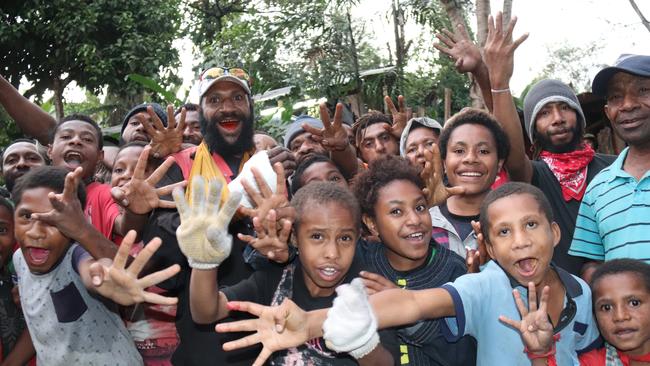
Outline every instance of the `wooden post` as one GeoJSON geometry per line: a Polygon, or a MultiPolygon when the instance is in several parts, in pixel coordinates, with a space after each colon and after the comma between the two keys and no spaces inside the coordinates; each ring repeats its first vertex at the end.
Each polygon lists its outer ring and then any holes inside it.
{"type": "Polygon", "coordinates": [[[445,123],[450,117],[451,113],[451,100],[452,92],[450,88],[445,88],[444,91],[444,119],[445,123]]]}

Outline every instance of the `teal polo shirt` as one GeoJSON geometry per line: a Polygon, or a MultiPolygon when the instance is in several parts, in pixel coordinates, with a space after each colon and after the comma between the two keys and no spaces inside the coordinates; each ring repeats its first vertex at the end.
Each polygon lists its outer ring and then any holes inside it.
{"type": "MultiPolygon", "coordinates": [[[[511,319],[521,319],[511,291],[516,288],[527,307],[527,289],[519,284],[511,277],[494,261],[490,261],[480,273],[465,275],[441,287],[450,293],[454,303],[456,317],[445,318],[442,331],[447,340],[452,342],[465,335],[472,335],[477,340],[477,366],[488,365],[520,365],[530,366],[531,362],[524,352],[524,345],[518,331],[499,321],[499,316],[503,315],[511,319]]],[[[600,346],[601,341],[592,310],[591,293],[588,284],[558,267],[554,267],[566,290],[564,309],[554,333],[561,335],[556,344],[556,359],[558,365],[580,365],[577,355],[600,346]]]]}
{"type": "Polygon", "coordinates": [[[639,181],[628,173],[624,171],[623,167],[629,148],[625,148],[612,165],[602,170],[591,182],[588,186],[578,214],[574,235],[569,254],[596,260],[609,260],[617,258],[632,258],[650,262],[650,172],[646,172],[639,181]]]}

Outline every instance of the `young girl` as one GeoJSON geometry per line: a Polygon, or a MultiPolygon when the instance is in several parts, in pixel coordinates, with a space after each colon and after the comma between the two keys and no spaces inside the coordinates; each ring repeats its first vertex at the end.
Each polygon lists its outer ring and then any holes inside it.
{"type": "MultiPolygon", "coordinates": [[[[171,357],[178,345],[179,339],[175,325],[176,305],[164,305],[142,304],[129,310],[129,313],[124,316],[128,330],[133,338],[146,366],[160,366],[171,365],[171,357]]],[[[116,155],[111,176],[111,187],[122,187],[128,183],[135,174],[138,160],[147,144],[143,142],[135,141],[122,146],[116,155]]],[[[155,169],[159,162],[157,159],[151,159],[145,168],[144,177],[148,177],[155,169]]],[[[144,248],[143,242],[139,242],[133,246],[129,254],[134,257],[144,248]]],[[[165,291],[158,287],[154,286],[147,290],[161,295],[165,291]]]]}
{"type": "MultiPolygon", "coordinates": [[[[239,200],[235,192],[231,192],[228,202],[217,213],[210,197],[218,196],[221,189],[216,181],[209,181],[208,195],[201,179],[194,179],[192,190],[196,193],[190,208],[179,191],[173,193],[181,213],[181,225],[178,230],[179,245],[193,268],[190,283],[190,305],[194,322],[207,324],[225,318],[231,309],[227,307],[228,301],[245,300],[268,305],[278,305],[286,299],[291,299],[305,308],[318,309],[330,307],[335,296],[335,288],[342,283],[348,283],[360,271],[359,262],[354,260],[355,246],[359,235],[360,217],[358,205],[349,191],[329,182],[315,182],[299,190],[290,203],[296,211],[292,239],[299,251],[298,259],[283,268],[278,266],[267,271],[258,271],[246,280],[218,291],[217,267],[229,255],[232,239],[224,232],[239,200]]],[[[271,355],[271,365],[356,365],[358,361],[346,354],[338,354],[329,350],[321,337],[296,347],[271,355]]],[[[287,242],[292,228],[291,222],[286,221],[278,232],[276,228],[275,211],[271,210],[266,219],[254,218],[257,238],[240,234],[239,238],[250,243],[259,240],[287,242]]],[[[359,355],[359,364],[374,365],[392,365],[392,357],[379,345],[368,354],[359,355]]]]}
{"type": "MultiPolygon", "coordinates": [[[[466,273],[466,268],[462,258],[432,240],[432,227],[426,199],[422,190],[424,186],[417,169],[402,158],[390,156],[374,161],[367,170],[355,177],[353,189],[361,207],[363,221],[373,235],[377,236],[381,242],[361,245],[358,254],[365,260],[370,271],[360,273],[370,294],[391,288],[422,289],[438,287],[466,273]]],[[[400,359],[401,364],[416,365],[444,364],[449,365],[467,365],[476,363],[476,344],[470,337],[465,337],[456,343],[447,343],[440,332],[441,322],[437,320],[429,320],[396,329],[397,337],[391,338],[382,331],[382,341],[395,357],[400,359]]]]}
{"type": "Polygon", "coordinates": [[[464,257],[466,256],[466,248],[476,250],[478,246],[471,222],[479,220],[479,209],[483,200],[490,190],[508,155],[509,145],[507,137],[497,121],[487,113],[476,109],[465,108],[447,121],[439,139],[440,152],[449,185],[453,187],[461,187],[465,190],[463,194],[450,196],[443,205],[429,209],[434,227],[433,236],[438,243],[464,257]]]}

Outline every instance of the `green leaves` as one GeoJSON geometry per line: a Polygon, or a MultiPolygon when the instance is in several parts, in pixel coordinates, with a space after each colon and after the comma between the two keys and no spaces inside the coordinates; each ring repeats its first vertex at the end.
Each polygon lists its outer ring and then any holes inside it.
{"type": "Polygon", "coordinates": [[[159,94],[169,104],[173,104],[177,106],[184,103],[176,97],[174,92],[166,89],[156,81],[152,78],[137,74],[127,74],[128,79],[132,80],[138,83],[148,89],[154,92],[159,94]]]}

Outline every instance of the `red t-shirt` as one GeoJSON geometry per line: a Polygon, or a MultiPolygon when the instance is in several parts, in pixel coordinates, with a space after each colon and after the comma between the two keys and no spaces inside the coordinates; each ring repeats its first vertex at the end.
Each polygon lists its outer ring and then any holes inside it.
{"type": "Polygon", "coordinates": [[[93,182],[86,187],[87,196],[86,200],[86,204],[84,212],[89,219],[92,225],[107,238],[113,240],[112,232],[115,220],[120,214],[119,206],[113,199],[110,193],[111,189],[110,185],[93,182]]]}

